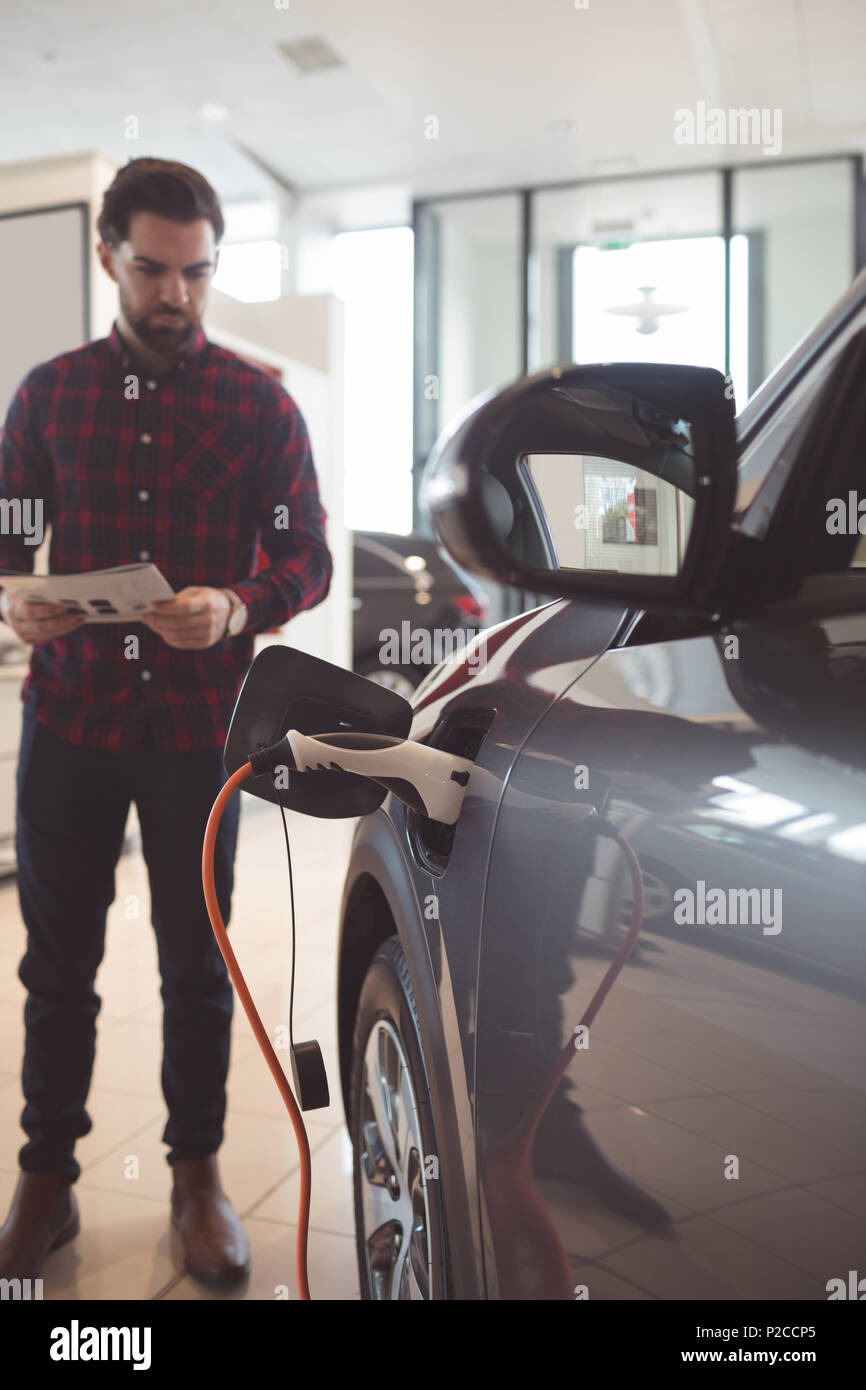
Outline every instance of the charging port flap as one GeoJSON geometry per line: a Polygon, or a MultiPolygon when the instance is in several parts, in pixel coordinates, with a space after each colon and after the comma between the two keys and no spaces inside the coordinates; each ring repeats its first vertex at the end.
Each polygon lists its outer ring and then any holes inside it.
{"type": "MultiPolygon", "coordinates": [[[[291,728],[308,735],[331,733],[341,730],[390,735],[402,739],[408,737],[414,712],[406,698],[366,678],[293,648],[275,644],[264,648],[250,666],[235,705],[224,750],[224,765],[228,775],[248,761],[250,753],[277,743],[291,728]]],[[[387,794],[385,788],[363,776],[342,772],[292,771],[274,778],[267,774],[246,779],[242,790],[273,803],[319,818],[345,818],[368,814],[379,807],[387,794]]]]}

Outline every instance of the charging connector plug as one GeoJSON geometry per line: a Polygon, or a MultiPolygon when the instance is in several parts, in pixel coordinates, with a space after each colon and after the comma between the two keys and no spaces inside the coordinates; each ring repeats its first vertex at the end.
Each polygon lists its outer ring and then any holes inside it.
{"type": "Polygon", "coordinates": [[[279,765],[298,771],[336,771],[365,777],[390,791],[410,808],[429,819],[451,826],[457,821],[465,792],[474,765],[472,761],[422,743],[386,735],[347,731],[310,736],[291,730],[275,744],[250,754],[249,760],[255,775],[271,774],[279,765]]]}

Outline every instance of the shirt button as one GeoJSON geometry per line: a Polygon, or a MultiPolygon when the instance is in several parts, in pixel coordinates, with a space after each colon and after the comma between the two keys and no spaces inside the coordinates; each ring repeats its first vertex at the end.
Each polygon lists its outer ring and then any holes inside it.
{"type": "Polygon", "coordinates": [[[148,379],[146,382],[146,386],[148,390],[153,390],[157,388],[157,381],[154,379],[148,379]]]}
{"type": "Polygon", "coordinates": [[[142,680],[146,681],[150,681],[152,677],[152,673],[146,669],[141,672],[141,676],[142,680]]]}
{"type": "Polygon", "coordinates": [[[152,436],[148,433],[142,433],[140,436],[140,441],[145,444],[150,444],[152,441],[152,436]]]}
{"type": "Polygon", "coordinates": [[[138,492],[138,499],[143,502],[149,500],[150,494],[148,490],[143,489],[138,492]]]}
{"type": "Polygon", "coordinates": [[[144,561],[148,561],[150,558],[150,552],[146,550],[141,550],[139,553],[139,560],[144,561]]]}

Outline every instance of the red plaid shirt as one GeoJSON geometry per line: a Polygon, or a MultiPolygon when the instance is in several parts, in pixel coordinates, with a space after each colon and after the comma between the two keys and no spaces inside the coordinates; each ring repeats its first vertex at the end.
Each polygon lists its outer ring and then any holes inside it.
{"type": "MultiPolygon", "coordinates": [[[[52,525],[48,568],[55,574],[87,571],[146,560],[156,563],[175,592],[189,586],[231,587],[249,607],[247,630],[203,650],[175,650],[142,623],[87,624],[71,634],[35,645],[21,698],[34,704],[38,718],[64,740],[94,748],[129,750],[142,746],[149,725],[159,751],[186,751],[222,745],[240,684],[253,656],[254,636],[321,602],[329,590],[332,564],[306,426],[296,403],[271,376],[199,334],[173,369],[156,378],[132,361],[116,326],[109,336],[38,366],[25,377],[10,406],[0,447],[0,498],[42,500],[44,526],[52,525]],[[254,573],[258,540],[270,564],[254,573]],[[138,659],[128,659],[130,633],[138,638],[138,659]]],[[[32,572],[35,546],[20,535],[0,534],[0,569],[32,572]]]]}

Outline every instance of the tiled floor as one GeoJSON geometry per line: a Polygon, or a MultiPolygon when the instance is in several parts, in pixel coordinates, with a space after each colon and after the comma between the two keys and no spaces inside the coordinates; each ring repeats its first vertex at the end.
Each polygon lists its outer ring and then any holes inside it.
{"type": "MultiPolygon", "coordinates": [[[[854,1266],[863,1247],[864,1047],[862,1004],[733,957],[658,935],[624,969],[592,1028],[592,1042],[570,1071],[592,1136],[608,1158],[667,1208],[676,1223],[670,1232],[643,1233],[569,1184],[545,1179],[541,1188],[557,1224],[576,1284],[586,1284],[593,1299],[662,1298],[722,1301],[748,1298],[823,1299],[828,1279],[854,1266]],[[735,1154],[742,1166],[730,1182],[725,1164],[735,1154]]],[[[573,989],[564,996],[563,1016],[578,1018],[608,966],[587,952],[576,957],[573,989]]]]}
{"type": "MultiPolygon", "coordinates": [[[[88,1105],[94,1128],[76,1150],[83,1171],[76,1188],[83,1218],[80,1237],[49,1259],[44,1270],[46,1299],[196,1299],[217,1297],[185,1273],[168,1216],[170,1174],[161,1137],[166,1117],[159,1081],[161,1053],[161,1007],[145,865],[136,851],[119,861],[115,902],[110,909],[106,953],[96,984],[102,999],[95,1069],[88,1105]]],[[[314,1156],[309,1275],[313,1298],[358,1298],[349,1145],[338,1094],[333,998],[338,907],[353,824],[288,815],[295,881],[299,958],[295,992],[295,1039],[317,1038],[323,1049],[332,1097],[330,1109],[305,1115],[314,1156]]],[[[240,1005],[236,1001],[225,1142],[219,1156],[223,1184],[250,1235],[252,1272],[243,1287],[218,1297],[269,1299],[296,1295],[295,1259],[298,1183],[297,1152],[291,1123],[240,1005]]],[[[244,798],[231,929],[231,940],[268,1033],[287,1021],[290,942],[286,858],[278,811],[244,798]]],[[[17,1153],[22,1143],[20,1074],[24,990],[16,976],[25,941],[14,879],[0,887],[0,1223],[4,1219],[18,1173],[17,1153]]]]}
{"type": "MultiPolygon", "coordinates": [[[[576,1280],[602,1299],[648,1297],[723,1300],[753,1297],[823,1298],[827,1278],[855,1267],[864,1232],[863,1005],[691,944],[656,937],[650,957],[627,963],[571,1073],[589,1130],[609,1159],[666,1206],[676,1224],[675,1234],[646,1232],[607,1209],[576,1181],[539,1180],[576,1280]],[[738,1181],[727,1181],[722,1160],[733,1153],[743,1162],[738,1181]]],[[[170,1175],[161,1138],[166,1116],[159,1084],[161,1008],[144,864],[135,852],[122,858],[98,988],[104,998],[90,1107],[94,1130],[80,1143],[82,1232],[76,1241],[50,1258],[44,1273],[47,1298],[216,1298],[185,1274],[168,1217],[170,1175]]],[[[314,1298],[357,1299],[349,1148],[337,1091],[333,1003],[337,917],[353,824],[290,816],[299,942],[295,1037],[321,1041],[334,1099],[329,1109],[306,1115],[314,1157],[309,1271],[314,1298]]],[[[298,1166],[293,1130],[241,1009],[236,1007],[226,1140],[220,1158],[224,1184],[251,1237],[253,1263],[249,1283],[224,1297],[266,1299],[294,1296],[298,1166]]],[[[245,798],[230,935],[269,1034],[288,1020],[289,908],[282,828],[276,810],[245,798]]],[[[15,974],[25,944],[14,882],[0,888],[0,1205],[5,1213],[18,1171],[23,990],[15,974]]],[[[604,957],[587,952],[576,959],[573,984],[563,997],[563,1019],[578,1018],[608,965],[604,957]]]]}

